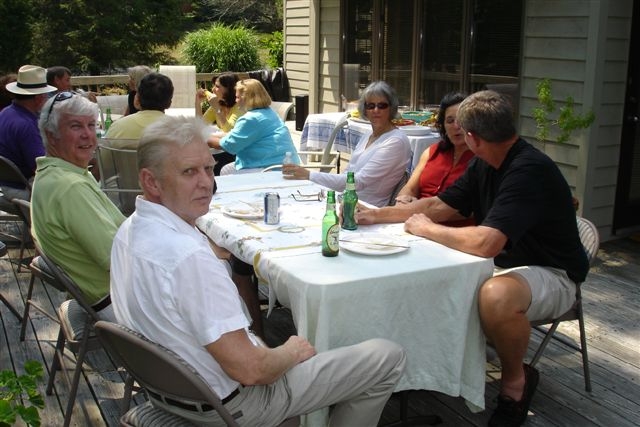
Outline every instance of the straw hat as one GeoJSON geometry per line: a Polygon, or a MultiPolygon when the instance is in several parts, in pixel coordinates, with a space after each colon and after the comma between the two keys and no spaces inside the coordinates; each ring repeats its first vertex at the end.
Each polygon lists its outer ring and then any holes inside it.
{"type": "Polygon", "coordinates": [[[17,81],[6,85],[6,90],[15,94],[26,95],[35,95],[57,91],[56,87],[48,85],[46,79],[46,69],[38,66],[30,65],[25,65],[19,68],[17,81]]]}

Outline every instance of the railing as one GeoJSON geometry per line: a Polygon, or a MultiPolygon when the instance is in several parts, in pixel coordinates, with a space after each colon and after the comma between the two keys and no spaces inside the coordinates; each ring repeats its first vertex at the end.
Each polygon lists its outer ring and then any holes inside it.
{"type": "MultiPolygon", "coordinates": [[[[129,76],[126,74],[119,74],[117,75],[83,76],[72,76],[71,81],[72,86],[86,90],[101,93],[107,88],[117,88],[116,92],[126,93],[129,76]]],[[[198,85],[205,84],[209,87],[213,78],[221,74],[222,73],[196,73],[196,81],[198,85]]]]}

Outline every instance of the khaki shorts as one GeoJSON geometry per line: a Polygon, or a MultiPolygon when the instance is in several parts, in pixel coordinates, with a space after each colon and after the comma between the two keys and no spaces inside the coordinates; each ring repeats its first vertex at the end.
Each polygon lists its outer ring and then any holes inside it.
{"type": "Polygon", "coordinates": [[[564,270],[550,267],[532,266],[519,266],[521,267],[508,268],[504,269],[497,267],[494,270],[494,277],[510,273],[514,273],[519,275],[526,280],[531,291],[532,297],[531,303],[526,313],[527,317],[530,321],[537,320],[555,318],[563,314],[571,308],[575,301],[576,297],[576,284],[569,278],[564,270]]]}

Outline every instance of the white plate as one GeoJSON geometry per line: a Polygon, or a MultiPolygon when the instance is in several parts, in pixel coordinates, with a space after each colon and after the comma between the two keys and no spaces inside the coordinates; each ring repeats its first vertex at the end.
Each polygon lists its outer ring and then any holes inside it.
{"type": "Polygon", "coordinates": [[[222,213],[226,215],[234,218],[243,219],[260,219],[264,217],[264,212],[263,208],[253,207],[248,204],[235,204],[237,205],[223,206],[221,209],[222,213]]]}
{"type": "Polygon", "coordinates": [[[388,255],[406,251],[409,247],[409,243],[398,238],[380,233],[368,233],[349,234],[341,236],[340,243],[340,247],[352,252],[367,255],[388,255]]]}
{"type": "Polygon", "coordinates": [[[403,130],[407,135],[414,136],[420,136],[427,135],[432,133],[432,129],[426,126],[414,125],[410,125],[406,126],[400,126],[399,129],[403,130]]]}

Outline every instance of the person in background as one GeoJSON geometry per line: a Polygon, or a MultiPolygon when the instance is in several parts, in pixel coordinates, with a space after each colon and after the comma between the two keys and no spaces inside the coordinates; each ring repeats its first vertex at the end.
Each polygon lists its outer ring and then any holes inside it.
{"type": "Polygon", "coordinates": [[[112,139],[124,139],[131,140],[130,144],[126,145],[119,145],[117,148],[135,149],[140,138],[145,128],[151,124],[166,116],[164,111],[171,106],[174,88],[171,80],[168,76],[158,73],[153,72],[144,76],[140,82],[136,95],[140,108],[138,112],[119,119],[112,124],[105,135],[105,138],[112,139]]]}
{"type": "MultiPolygon", "coordinates": [[[[48,93],[53,92],[57,89],[47,84],[46,79],[46,69],[33,65],[24,65],[19,69],[16,81],[7,83],[5,89],[15,97],[12,104],[0,111],[0,155],[9,159],[14,163],[27,180],[32,180],[36,170],[36,158],[46,154],[38,127],[38,116],[48,97],[48,93]]],[[[11,201],[14,198],[29,200],[30,192],[22,183],[12,182],[0,182],[2,189],[2,197],[0,197],[0,209],[7,212],[17,213],[17,209],[11,201]]]]}
{"type": "Polygon", "coordinates": [[[387,205],[395,188],[403,177],[411,159],[412,153],[409,140],[405,132],[396,128],[392,121],[396,117],[398,106],[398,98],[394,89],[383,80],[370,83],[362,93],[358,107],[361,117],[365,117],[370,121],[372,129],[370,133],[366,133],[358,143],[351,156],[348,167],[343,173],[339,174],[311,171],[299,165],[283,165],[283,176],[288,179],[306,179],[337,191],[343,191],[345,187],[347,172],[351,171],[355,173],[356,188],[359,199],[378,207],[387,205]]]}
{"type": "MultiPolygon", "coordinates": [[[[53,97],[56,93],[64,91],[73,91],[71,80],[72,73],[67,67],[61,66],[55,66],[47,68],[47,82],[48,84],[57,88],[57,92],[49,94],[53,97]]],[[[96,96],[97,94],[93,92],[87,92],[78,88],[77,93],[87,98],[93,102],[97,102],[96,96]]]]}
{"type": "MultiPolygon", "coordinates": [[[[236,102],[235,89],[238,79],[234,73],[224,73],[213,80],[213,93],[207,91],[201,88],[196,91],[196,114],[203,117],[203,120],[207,123],[216,125],[222,132],[227,133],[231,131],[237,120],[244,113],[236,102]],[[204,99],[208,102],[210,106],[203,115],[201,106],[204,99]]],[[[222,167],[229,163],[234,162],[236,157],[232,154],[227,152],[218,153],[213,156],[216,161],[214,172],[215,175],[219,175],[222,167]]]]}
{"type": "Polygon", "coordinates": [[[466,143],[476,156],[462,176],[451,186],[436,197],[423,198],[407,205],[375,209],[358,206],[356,217],[359,224],[405,221],[405,231],[473,255],[494,259],[495,266],[494,275],[482,284],[478,292],[478,303],[480,319],[485,335],[494,346],[501,362],[501,384],[497,407],[489,421],[489,427],[518,426],[525,422],[530,404],[539,380],[538,370],[522,362],[528,347],[531,329],[530,322],[541,319],[556,318],[566,312],[575,302],[576,283],[584,281],[589,267],[588,260],[580,240],[570,188],[558,167],[550,158],[518,136],[515,128],[512,106],[506,98],[494,91],[481,91],[468,96],[459,106],[456,120],[464,133],[466,143]],[[477,226],[449,227],[440,223],[462,215],[468,218],[472,213],[477,226]]]}
{"type": "Polygon", "coordinates": [[[14,73],[4,75],[0,76],[0,111],[12,104],[12,101],[15,97],[15,95],[7,90],[6,89],[6,85],[9,83],[16,82],[18,75],[14,73]]]}
{"type": "Polygon", "coordinates": [[[109,280],[111,245],[117,229],[124,220],[124,216],[105,194],[89,171],[88,166],[97,146],[96,125],[98,106],[80,95],[65,91],[48,100],[40,115],[39,126],[46,149],[46,156],[37,158],[37,171],[33,186],[31,204],[33,236],[43,251],[62,268],[73,279],[100,317],[105,320],[115,321],[111,304],[109,280]]]}
{"type": "MultiPolygon", "coordinates": [[[[396,204],[404,204],[411,203],[421,198],[437,196],[456,181],[465,171],[469,162],[475,157],[466,144],[463,132],[456,120],[456,116],[460,103],[465,99],[466,95],[460,93],[452,92],[443,97],[438,111],[436,125],[442,137],[440,142],[431,146],[423,152],[417,165],[407,183],[399,192],[395,200],[396,204]]],[[[450,222],[451,225],[474,225],[473,219],[450,222]]]]}
{"type": "MultiPolygon", "coordinates": [[[[208,212],[212,196],[214,162],[203,136],[204,124],[197,118],[167,117],[146,128],[138,148],[139,179],[144,195],[136,200],[136,210],[120,227],[113,242],[111,276],[113,305],[118,322],[175,352],[189,363],[221,398],[223,404],[241,426],[275,426],[287,419],[331,406],[330,425],[375,426],[389,397],[403,373],[406,362],[405,351],[398,345],[385,339],[374,339],[316,354],[314,347],[303,337],[293,336],[277,348],[268,348],[248,330],[249,322],[242,309],[242,301],[222,261],[215,256],[206,237],[195,226],[196,219],[208,212]]],[[[223,425],[216,410],[191,411],[150,397],[155,405],[202,425],[223,425]]]]}
{"type": "Polygon", "coordinates": [[[245,79],[237,83],[235,89],[236,101],[241,109],[246,110],[246,113],[238,118],[235,125],[229,133],[216,133],[211,135],[208,140],[209,147],[223,150],[236,156],[235,162],[225,165],[220,172],[221,175],[237,173],[246,173],[257,172],[269,166],[281,164],[286,152],[292,152],[294,162],[299,164],[300,160],[288,129],[276,113],[270,108],[271,98],[261,83],[254,79],[245,79]]]}
{"type": "Polygon", "coordinates": [[[143,65],[139,65],[128,68],[127,71],[129,77],[128,86],[128,105],[125,111],[124,116],[138,112],[140,110],[139,105],[137,107],[135,104],[135,96],[137,92],[137,89],[143,77],[153,71],[150,67],[143,65]]]}

